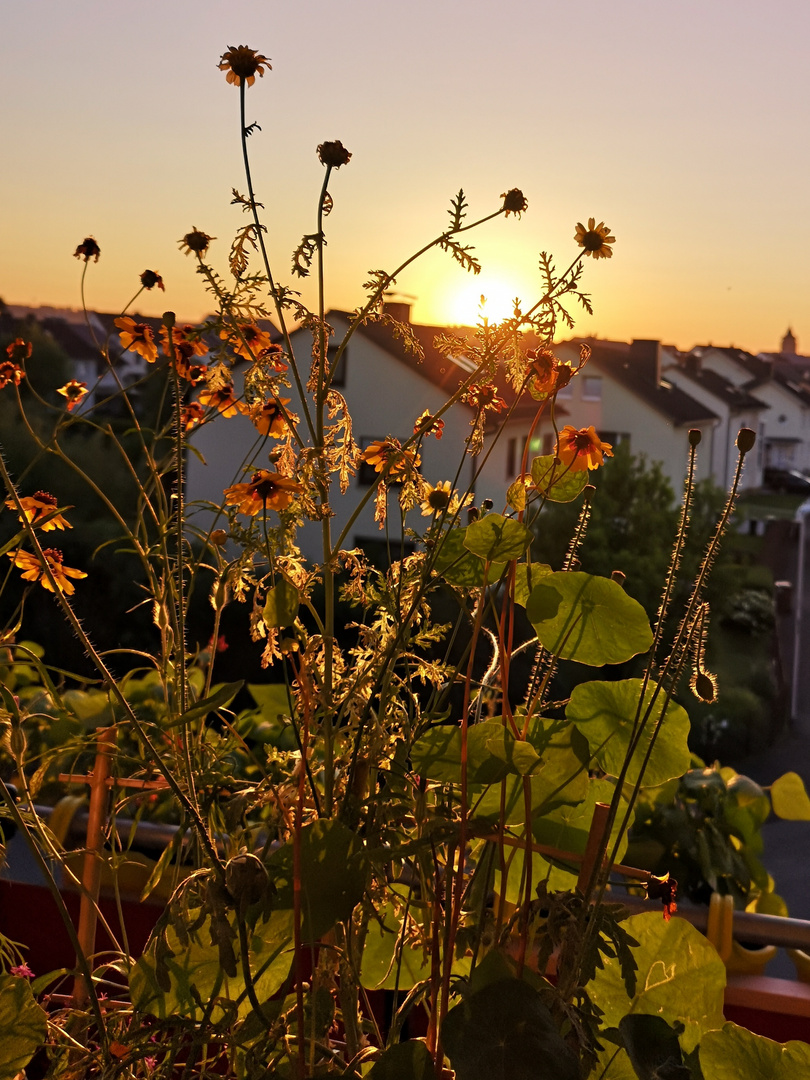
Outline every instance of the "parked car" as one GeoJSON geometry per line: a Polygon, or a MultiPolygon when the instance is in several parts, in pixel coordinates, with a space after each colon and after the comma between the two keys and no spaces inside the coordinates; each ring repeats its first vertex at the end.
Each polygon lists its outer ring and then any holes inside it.
{"type": "Polygon", "coordinates": [[[810,479],[799,471],[774,468],[766,468],[763,473],[764,484],[773,491],[810,495],[810,479]]]}

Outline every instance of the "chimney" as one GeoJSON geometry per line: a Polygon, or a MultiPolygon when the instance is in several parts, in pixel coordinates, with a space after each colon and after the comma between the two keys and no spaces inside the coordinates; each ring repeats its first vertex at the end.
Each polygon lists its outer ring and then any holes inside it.
{"type": "Polygon", "coordinates": [[[383,304],[383,312],[400,322],[410,324],[411,303],[396,301],[389,301],[385,300],[383,304]]]}
{"type": "Polygon", "coordinates": [[[628,360],[628,367],[630,371],[637,374],[646,381],[652,382],[656,386],[660,385],[661,379],[661,359],[660,342],[656,340],[638,339],[632,341],[629,349],[628,360]]]}

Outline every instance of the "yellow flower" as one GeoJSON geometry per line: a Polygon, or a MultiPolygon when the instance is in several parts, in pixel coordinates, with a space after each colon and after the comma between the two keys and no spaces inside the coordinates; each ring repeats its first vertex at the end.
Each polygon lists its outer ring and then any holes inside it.
{"type": "Polygon", "coordinates": [[[289,506],[294,493],[302,491],[302,485],[282,474],[269,470],[262,469],[254,473],[250,482],[233,485],[224,491],[225,503],[237,506],[238,511],[249,516],[254,516],[262,509],[284,510],[289,506]]]}
{"type": "Polygon", "coordinates": [[[298,418],[290,414],[286,407],[290,400],[289,398],[271,398],[263,404],[251,407],[249,415],[253,424],[262,435],[282,438],[288,430],[287,416],[293,424],[298,418]]]}
{"type": "Polygon", "coordinates": [[[433,434],[438,441],[442,438],[444,426],[444,420],[440,418],[436,419],[427,408],[417,419],[414,425],[414,434],[420,434],[424,436],[433,434]]]}
{"type": "MultiPolygon", "coordinates": [[[[44,491],[37,491],[34,496],[24,497],[19,500],[23,510],[23,516],[18,515],[22,522],[25,518],[32,526],[39,527],[44,532],[56,529],[62,530],[73,528],[61,514],[53,514],[57,506],[57,499],[51,494],[44,491]],[[40,523],[49,515],[53,515],[44,524],[40,523]]],[[[9,509],[16,510],[16,505],[10,497],[5,504],[9,509]]]]}
{"type": "Polygon", "coordinates": [[[147,324],[138,322],[129,317],[119,317],[114,320],[114,324],[119,328],[119,335],[121,343],[125,350],[130,350],[141,356],[149,363],[155,363],[158,354],[153,332],[147,324]]]}
{"type": "Polygon", "coordinates": [[[67,399],[67,408],[70,413],[82,400],[88,394],[86,383],[75,380],[71,380],[56,391],[67,399]]]}
{"type": "Polygon", "coordinates": [[[241,325],[238,330],[222,330],[219,337],[228,343],[236,355],[241,357],[248,361],[252,362],[272,347],[272,341],[269,333],[260,329],[255,323],[241,325]]]}
{"type": "MultiPolygon", "coordinates": [[[[64,566],[62,552],[57,549],[47,548],[42,553],[54,579],[58,590],[68,596],[73,595],[75,588],[69,579],[79,579],[86,578],[87,574],[79,570],[64,566]]],[[[15,566],[22,570],[23,579],[34,582],[39,581],[46,590],[53,592],[54,588],[47,576],[45,567],[38,557],[22,550],[8,553],[15,566]]]]}
{"type": "Polygon", "coordinates": [[[387,472],[387,479],[401,479],[410,471],[418,467],[422,460],[413,450],[403,450],[399,441],[393,438],[371,442],[362,453],[362,457],[365,462],[373,466],[378,473],[387,472]]]}
{"type": "Polygon", "coordinates": [[[0,361],[0,390],[10,384],[19,385],[25,374],[23,370],[14,360],[0,361]]]}
{"type": "Polygon", "coordinates": [[[567,424],[559,434],[555,454],[567,470],[574,472],[598,468],[604,464],[604,456],[613,457],[612,444],[601,442],[593,426],[578,430],[567,424]]]}
{"type": "Polygon", "coordinates": [[[578,244],[586,249],[584,254],[599,258],[612,258],[613,250],[606,245],[615,243],[615,237],[610,234],[610,229],[602,222],[597,226],[593,217],[588,220],[587,230],[581,222],[576,224],[576,233],[574,238],[578,244]]]}
{"type": "Polygon", "coordinates": [[[438,482],[435,486],[427,485],[424,498],[420,505],[423,516],[430,516],[440,513],[449,507],[452,495],[452,488],[449,481],[438,482]]]}
{"type": "Polygon", "coordinates": [[[244,406],[235,399],[233,382],[227,382],[217,389],[207,389],[202,391],[199,396],[199,402],[204,406],[218,410],[224,417],[230,417],[244,411],[244,406]]]}
{"type": "Polygon", "coordinates": [[[227,72],[227,82],[239,87],[243,78],[245,79],[247,86],[253,86],[256,74],[263,78],[264,68],[272,70],[269,59],[246,46],[231,47],[222,56],[218,68],[227,72]]]}

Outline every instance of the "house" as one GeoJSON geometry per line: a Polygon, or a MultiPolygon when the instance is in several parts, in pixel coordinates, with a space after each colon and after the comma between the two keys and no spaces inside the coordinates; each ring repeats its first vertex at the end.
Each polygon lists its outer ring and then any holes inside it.
{"type": "MultiPolygon", "coordinates": [[[[810,469],[810,387],[795,368],[765,356],[758,356],[734,347],[696,346],[688,353],[675,358],[682,371],[686,372],[689,385],[714,383],[725,391],[729,404],[740,416],[748,409],[751,416],[751,425],[757,432],[756,467],[752,469],[753,459],[745,465],[750,478],[757,468],[810,469]],[[762,406],[755,423],[753,417],[756,401],[762,406]]],[[[674,368],[669,368],[672,379],[679,377],[674,368]]]]}
{"type": "MultiPolygon", "coordinates": [[[[612,342],[589,338],[572,340],[555,346],[554,351],[559,358],[574,365],[578,364],[581,344],[589,345],[591,352],[586,368],[558,394],[557,428],[569,423],[578,428],[593,425],[602,440],[612,444],[627,443],[632,453],[643,454],[651,461],[658,461],[677,493],[682,488],[689,458],[689,429],[698,427],[709,442],[719,419],[714,411],[662,377],[660,344],[656,341],[612,342]]],[[[514,478],[527,437],[531,458],[541,453],[551,453],[555,442],[554,427],[550,414],[545,411],[538,426],[533,427],[534,412],[529,415],[515,415],[502,435],[500,447],[494,447],[482,471],[481,486],[493,491],[498,483],[503,491],[514,478]]],[[[704,453],[698,456],[698,479],[710,474],[704,453]]]]}
{"type": "MultiPolygon", "coordinates": [[[[389,324],[369,323],[356,331],[346,349],[332,385],[346,398],[352,417],[354,438],[361,448],[391,435],[403,442],[412,436],[415,421],[426,410],[435,414],[473,368],[462,354],[450,362],[432,344],[437,334],[448,332],[446,327],[410,326],[425,353],[422,361],[411,353],[389,324]]],[[[203,500],[220,503],[224,489],[240,481],[257,468],[267,467],[272,444],[258,435],[249,419],[238,415],[223,422],[201,426],[190,438],[197,453],[188,457],[188,502],[203,500]]],[[[377,475],[369,466],[360,466],[346,494],[333,499],[332,542],[342,537],[342,548],[361,546],[384,562],[389,541],[395,558],[400,555],[403,533],[395,486],[389,492],[387,526],[381,531],[375,517],[375,490],[377,475]]],[[[443,438],[425,437],[421,449],[421,473],[431,483],[450,480],[460,492],[473,487],[474,462],[463,450],[471,429],[472,408],[459,402],[444,414],[443,438]]],[[[317,522],[305,524],[297,539],[306,558],[322,561],[321,526],[317,522]]],[[[342,342],[350,324],[350,313],[334,310],[327,313],[327,322],[334,328],[333,343],[342,342]]],[[[308,365],[311,348],[311,333],[301,328],[290,335],[298,359],[308,365]]],[[[409,305],[387,304],[385,313],[404,322],[409,322],[409,305]]],[[[301,415],[301,402],[292,387],[283,394],[291,398],[289,409],[301,415]]],[[[212,516],[201,512],[196,519],[201,528],[212,516]]],[[[332,357],[338,345],[331,343],[329,352],[332,357]]],[[[421,511],[412,510],[414,524],[421,511]]]]}

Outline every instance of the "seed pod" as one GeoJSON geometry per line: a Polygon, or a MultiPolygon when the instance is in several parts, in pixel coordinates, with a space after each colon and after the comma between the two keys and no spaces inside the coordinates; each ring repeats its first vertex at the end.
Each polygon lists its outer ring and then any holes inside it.
{"type": "Polygon", "coordinates": [[[244,912],[246,908],[260,900],[265,895],[269,881],[266,868],[258,857],[248,852],[243,852],[229,860],[225,868],[225,880],[227,888],[238,910],[244,912]]]}

